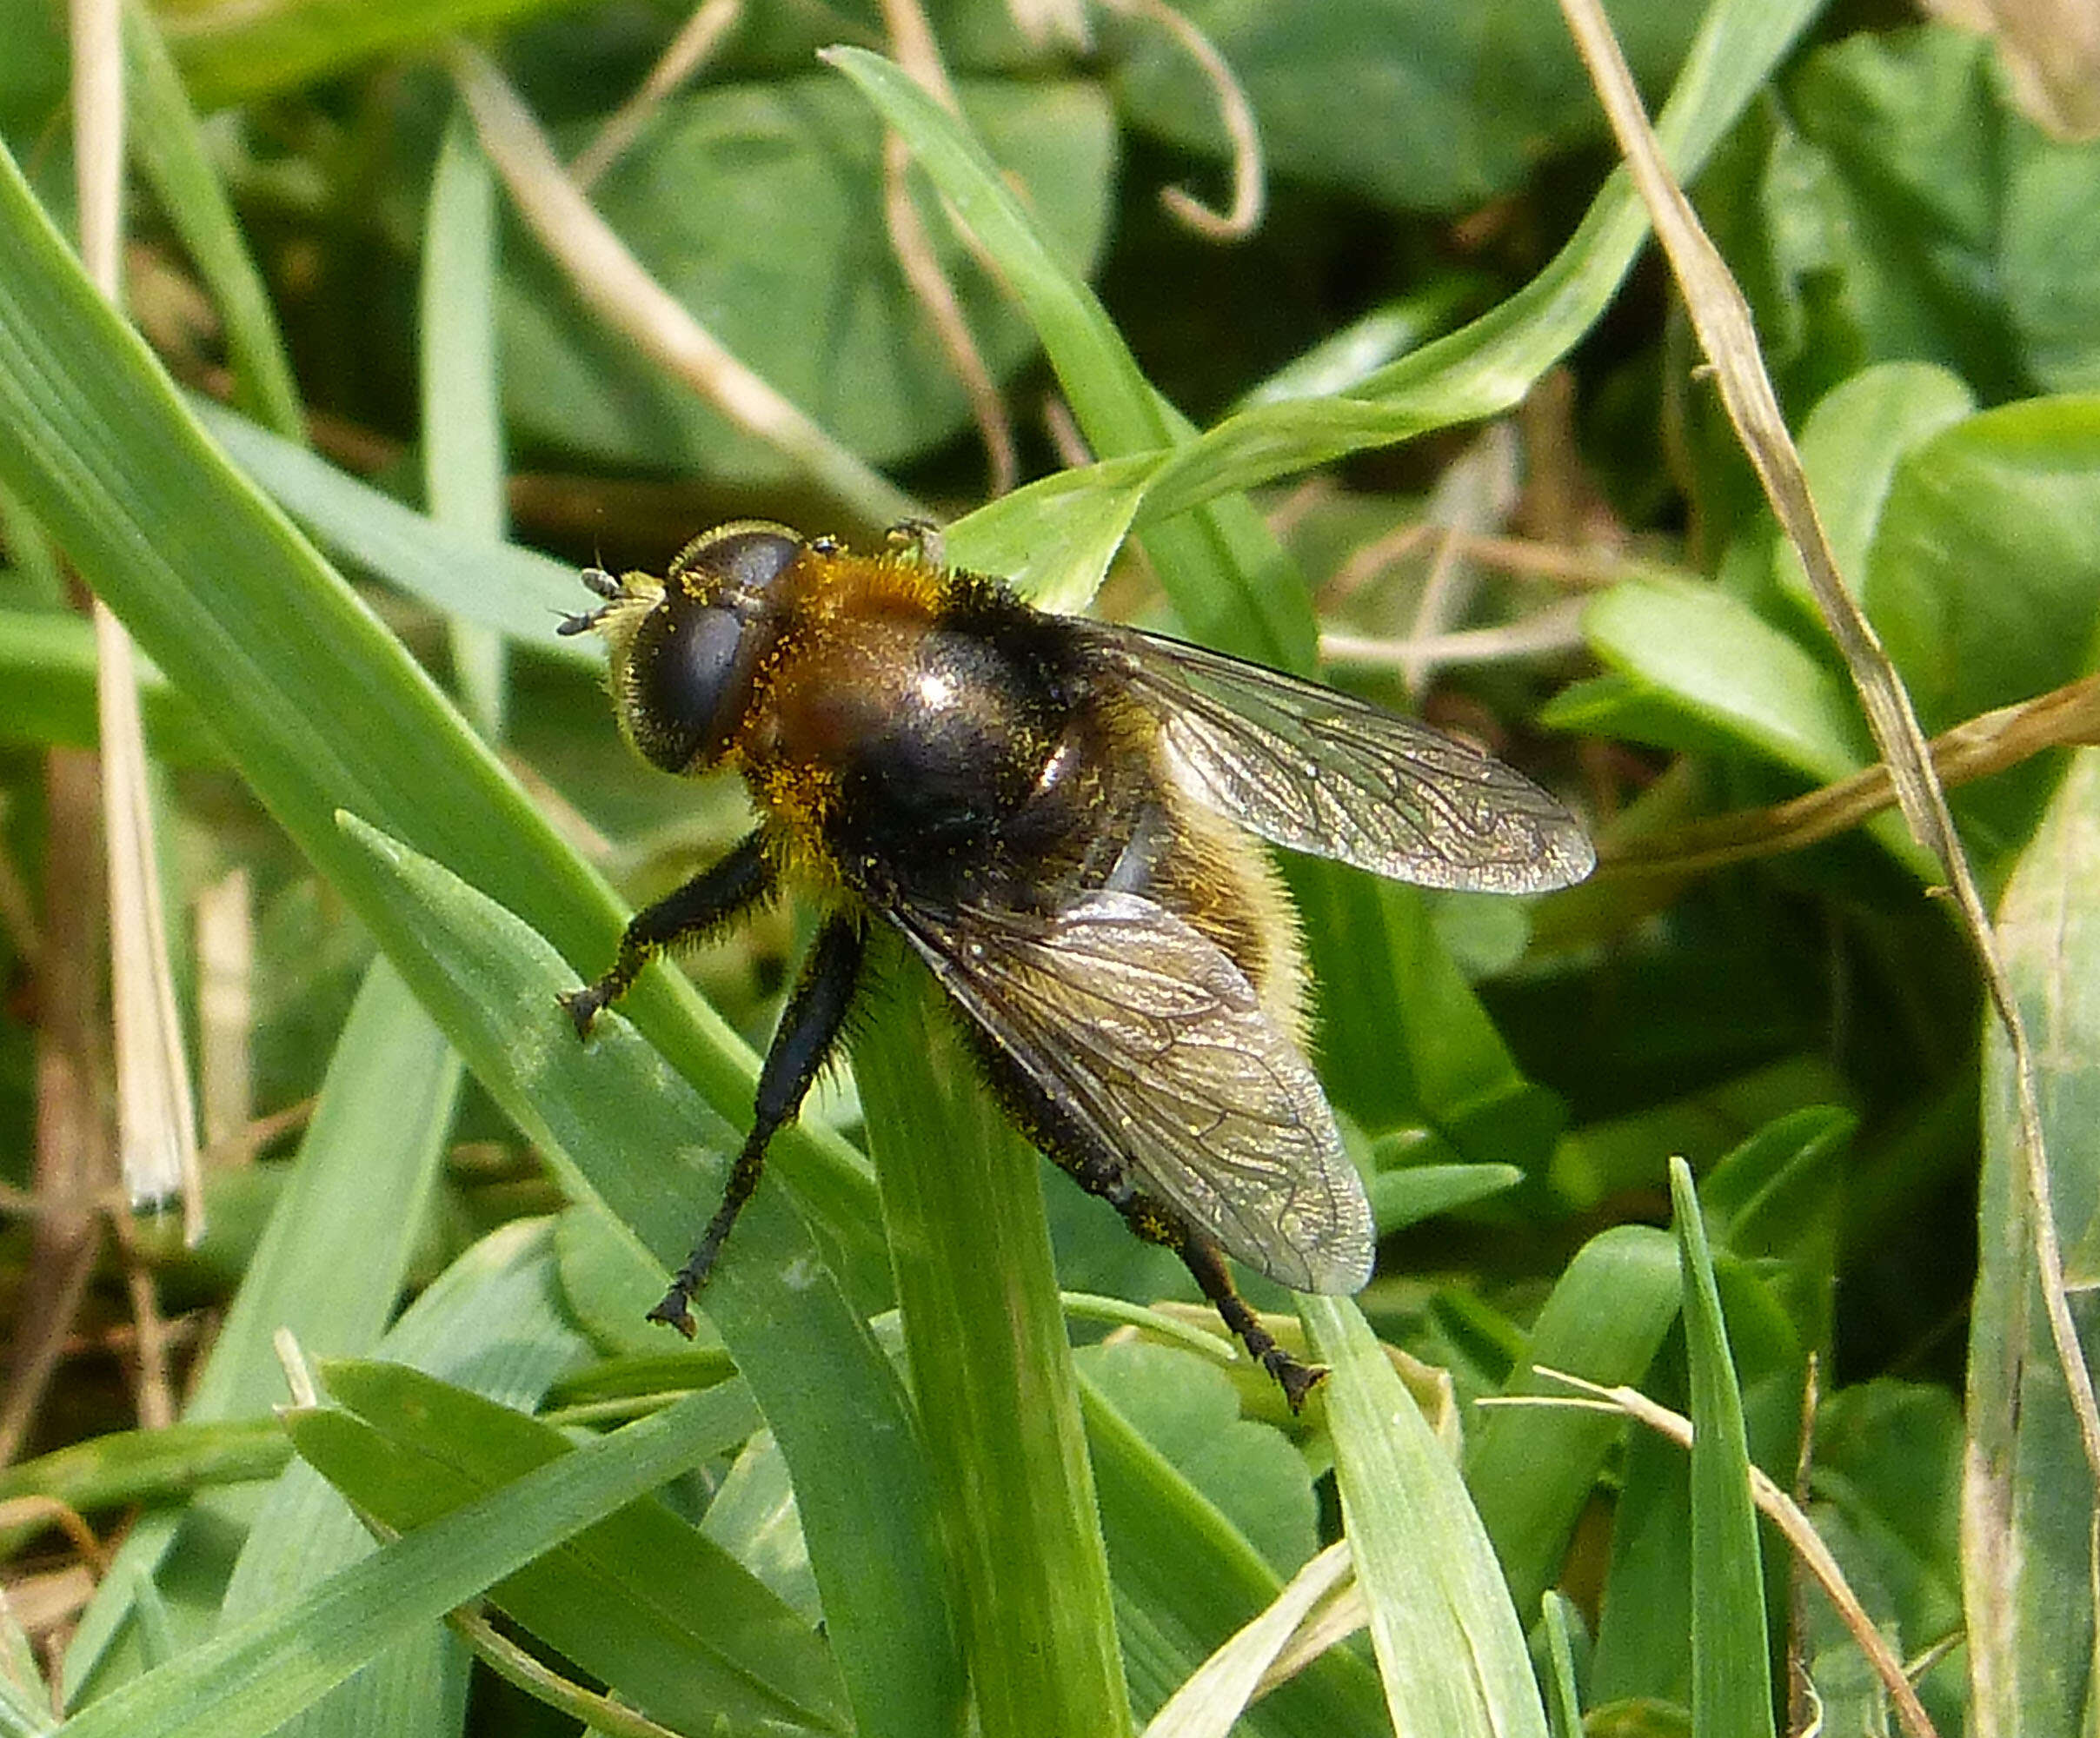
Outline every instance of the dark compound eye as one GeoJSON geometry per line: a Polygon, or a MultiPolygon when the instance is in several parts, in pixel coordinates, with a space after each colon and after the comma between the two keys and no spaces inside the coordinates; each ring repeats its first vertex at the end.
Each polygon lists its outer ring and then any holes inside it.
{"type": "Polygon", "coordinates": [[[760,598],[804,550],[804,540],[784,527],[752,523],[718,528],[691,543],[673,563],[669,578],[674,581],[687,574],[701,582],[693,588],[709,596],[710,600],[729,604],[760,598]]]}
{"type": "Polygon", "coordinates": [[[636,745],[652,763],[677,772],[713,757],[741,708],[749,667],[744,655],[758,630],[728,609],[692,605],[675,597],[655,609],[638,628],[629,656],[628,714],[636,745]]]}

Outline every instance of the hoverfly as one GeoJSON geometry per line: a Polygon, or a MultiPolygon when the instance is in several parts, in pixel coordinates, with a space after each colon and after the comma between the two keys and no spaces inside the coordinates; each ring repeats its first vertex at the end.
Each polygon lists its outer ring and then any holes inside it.
{"type": "Polygon", "coordinates": [[[1594,863],[1582,826],[1558,800],[1481,751],[1338,692],[1166,637],[1033,609],[999,580],[944,566],[914,532],[871,556],[768,522],[741,521],[701,534],[661,577],[585,571],[600,606],[564,620],[560,631],[603,635],[618,722],[645,760],[681,775],[733,766],[747,782],[761,822],[724,859],[632,919],[609,971],[562,998],[581,1034],[663,948],[712,934],[789,882],[816,892],[828,912],[763,1062],[751,1132],[733,1165],[724,1199],[653,1317],[693,1332],[689,1306],[760,1177],[768,1139],[797,1110],[839,1037],[859,985],[870,923],[894,925],[944,988],[1002,1106],[1029,1139],[1144,1237],[1179,1254],[1232,1331],[1298,1406],[1321,1373],[1281,1349],[1236,1292],[1226,1254],[1300,1292],[1353,1293],[1372,1274],[1375,1231],[1365,1191],[1305,1052],[1305,974],[1293,914],[1274,868],[1251,835],[1427,886],[1530,893],[1579,880],[1594,863]]]}

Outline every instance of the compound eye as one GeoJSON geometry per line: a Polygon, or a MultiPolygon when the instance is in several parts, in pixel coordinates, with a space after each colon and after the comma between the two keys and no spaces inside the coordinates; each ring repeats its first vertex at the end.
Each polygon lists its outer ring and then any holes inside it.
{"type": "Polygon", "coordinates": [[[652,611],[637,631],[628,661],[628,717],[635,744],[648,760],[667,771],[681,771],[712,759],[735,720],[742,700],[747,625],[728,609],[689,606],[675,598],[652,611]]]}
{"type": "Polygon", "coordinates": [[[722,527],[701,538],[682,553],[673,570],[675,578],[681,571],[717,582],[717,587],[695,587],[713,596],[751,600],[762,595],[777,578],[798,559],[806,546],[801,537],[782,527],[748,522],[744,526],[722,527]]]}

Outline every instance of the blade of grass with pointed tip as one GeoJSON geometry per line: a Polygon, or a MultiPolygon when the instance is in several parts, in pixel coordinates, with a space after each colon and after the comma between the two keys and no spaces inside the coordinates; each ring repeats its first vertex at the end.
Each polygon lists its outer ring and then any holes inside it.
{"type": "MultiPolygon", "coordinates": [[[[382,959],[369,967],[336,1045],[294,1169],[194,1384],[183,1416],[191,1423],[262,1416],[284,1396],[274,1338],[282,1328],[319,1354],[362,1353],[377,1341],[395,1307],[443,1157],[462,1073],[458,1060],[391,967],[382,959]]],[[[66,1676],[76,1693],[94,1677],[105,1649],[132,1610],[131,1595],[139,1576],[156,1573],[181,1523],[191,1516],[236,1539],[254,1517],[262,1493],[253,1486],[199,1495],[182,1509],[150,1516],[130,1533],[69,1646],[66,1676]]]]}
{"type": "MultiPolygon", "coordinates": [[[[637,1500],[492,1587],[488,1600],[576,1665],[659,1719],[683,1729],[705,1730],[714,1715],[748,1731],[799,1727],[844,1732],[851,1723],[834,1661],[820,1636],[734,1557],[654,1496],[637,1500]]],[[[397,1532],[423,1527],[575,1449],[553,1427],[395,1363],[348,1361],[322,1365],[318,1372],[335,1406],[312,1409],[287,1421],[299,1451],[357,1506],[397,1532]]],[[[757,1424],[749,1394],[741,1383],[709,1389],[711,1436],[694,1427],[696,1459],[723,1453],[748,1437],[757,1424]]]]}
{"type": "MultiPolygon", "coordinates": [[[[583,866],[395,640],[284,519],[216,450],[141,341],[101,303],[5,153],[0,153],[0,475],[36,512],[165,675],[198,704],[257,795],[322,873],[332,875],[349,851],[333,823],[337,806],[350,806],[488,891],[554,939],[581,972],[598,970],[613,954],[624,915],[602,880],[583,866]]],[[[622,1005],[718,1109],[747,1115],[755,1069],[748,1047],[677,972],[651,970],[622,1005]]],[[[780,1172],[827,1226],[855,1293],[878,1299],[885,1287],[869,1226],[872,1195],[864,1164],[844,1142],[818,1129],[785,1130],[773,1150],[780,1172]]]]}
{"type": "Polygon", "coordinates": [[[66,1728],[72,1738],[262,1738],[395,1641],[406,1638],[486,1588],[689,1467],[711,1429],[712,1396],[702,1393],[592,1443],[343,1569],[308,1592],[183,1653],[73,1715],[66,1728]]]}
{"type": "MultiPolygon", "coordinates": [[[[374,1356],[470,1386],[491,1403],[524,1410],[537,1406],[552,1382],[588,1354],[567,1317],[555,1277],[550,1223],[543,1219],[509,1221],[466,1249],[420,1295],[373,1350],[374,1356]]],[[[271,1486],[243,1544],[218,1612],[218,1632],[259,1620],[309,1594],[335,1574],[371,1556],[377,1547],[367,1529],[310,1466],[296,1461],[271,1486]]],[[[385,1647],[303,1710],[295,1729],[282,1738],[359,1738],[375,1731],[394,1738],[456,1738],[467,1698],[469,1661],[463,1643],[443,1625],[429,1622],[385,1647]]]]}
{"type": "Polygon", "coordinates": [[[1692,1738],[1758,1738],[1775,1730],[1759,1538],[1749,1480],[1749,1457],[1741,1395],[1737,1387],[1717,1282],[1690,1168],[1677,1158],[1669,1165],[1673,1217],[1683,1271],[1684,1310],[1691,1388],[1692,1738]]]}
{"type": "MultiPolygon", "coordinates": [[[[921,1431],[896,1377],[782,1191],[766,1185],[752,1199],[701,1302],[754,1394],[787,1457],[834,1647],[850,1688],[860,1731],[931,1738],[956,1728],[962,1716],[962,1672],[954,1648],[939,1525],[921,1431]]],[[[357,852],[341,884],[370,912],[375,931],[490,1095],[535,1141],[572,1191],[595,1193],[665,1267],[682,1258],[701,1218],[721,1194],[736,1136],[619,1014],[605,1016],[588,1045],[580,1045],[555,995],[572,979],[545,940],[474,888],[349,816],[342,823],[357,852]]]]}
{"type": "Polygon", "coordinates": [[[1332,1372],[1320,1390],[1333,1443],[1344,1519],[1395,1732],[1408,1738],[1545,1738],[1546,1722],[1524,1637],[1493,1550],[1449,1453],[1439,1441],[1352,1299],[1304,1297],[1298,1303],[1315,1352],[1332,1372]]]}

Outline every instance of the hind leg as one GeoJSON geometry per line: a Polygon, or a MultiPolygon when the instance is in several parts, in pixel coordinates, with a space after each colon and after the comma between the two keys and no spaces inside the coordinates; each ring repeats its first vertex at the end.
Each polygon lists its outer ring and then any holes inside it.
{"type": "Polygon", "coordinates": [[[1173,1250],[1188,1269],[1204,1295],[1255,1362],[1279,1383],[1294,1413],[1326,1372],[1324,1367],[1307,1365],[1285,1350],[1262,1325],[1237,1291],[1225,1252],[1218,1243],[1167,1203],[1139,1189],[1122,1158],[1093,1139],[987,1039],[980,1044],[979,1054],[997,1093],[1033,1144],[1083,1188],[1114,1206],[1140,1239],[1173,1250]]]}
{"type": "Polygon", "coordinates": [[[1115,1205],[1137,1237],[1174,1250],[1231,1331],[1243,1343],[1250,1357],[1279,1383],[1293,1413],[1300,1410],[1308,1393],[1327,1375],[1325,1367],[1304,1364],[1280,1346],[1237,1292],[1223,1249],[1211,1237],[1195,1228],[1170,1206],[1123,1184],[1120,1192],[1096,1188],[1081,1177],[1082,1184],[1115,1205]]]}

